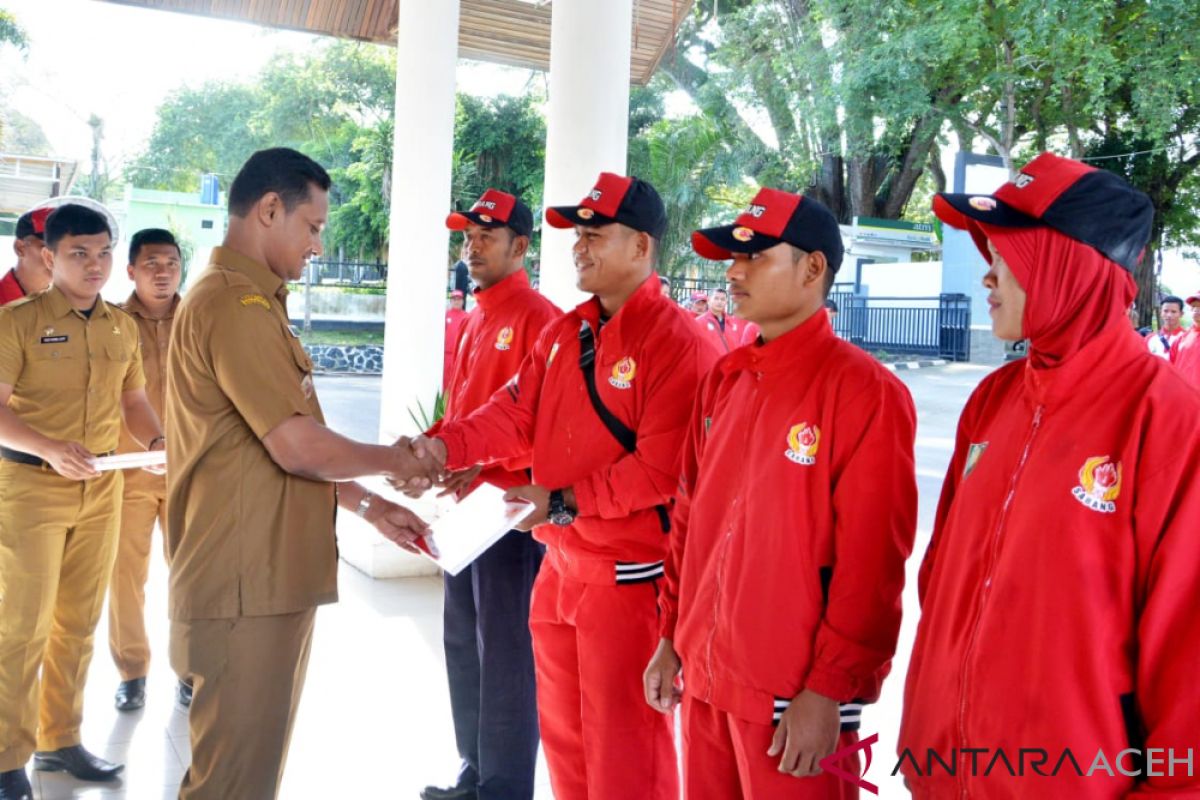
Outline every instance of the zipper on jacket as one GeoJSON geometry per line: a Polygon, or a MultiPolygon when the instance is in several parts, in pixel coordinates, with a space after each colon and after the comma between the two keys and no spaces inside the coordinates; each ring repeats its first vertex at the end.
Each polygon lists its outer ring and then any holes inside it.
{"type": "MultiPolygon", "coordinates": [[[[712,656],[715,637],[719,623],[720,609],[723,592],[725,565],[733,534],[733,530],[731,526],[727,531],[724,539],[716,573],[716,594],[713,605],[712,625],[710,630],[706,647],[706,669],[708,680],[705,702],[711,703],[713,687],[715,681],[712,656]]],[[[734,500],[734,508],[738,500],[734,500]]]]}
{"type": "MultiPolygon", "coordinates": [[[[712,623],[706,645],[706,670],[708,681],[705,702],[711,702],[715,679],[712,656],[715,637],[719,623],[721,603],[723,592],[726,563],[734,531],[732,523],[728,528],[721,546],[721,551],[716,572],[716,592],[713,605],[712,623]]],[[[762,372],[754,372],[755,387],[752,401],[754,408],[754,419],[757,419],[759,410],[759,387],[762,377],[762,372]]],[[[740,494],[734,498],[730,508],[731,519],[741,499],[740,494]]]]}
{"type": "MultiPolygon", "coordinates": [[[[963,658],[960,679],[960,696],[958,730],[961,748],[968,748],[966,729],[970,664],[981,626],[999,556],[1005,522],[1016,492],[1017,483],[1029,457],[1033,442],[1040,427],[1044,407],[1039,405],[1035,410],[1031,428],[1025,443],[1022,454],[1011,477],[1009,487],[998,518],[990,547],[989,559],[980,594],[979,604],[963,658]]],[[[960,772],[960,797],[964,800],[968,797],[966,772],[960,772]]]]}

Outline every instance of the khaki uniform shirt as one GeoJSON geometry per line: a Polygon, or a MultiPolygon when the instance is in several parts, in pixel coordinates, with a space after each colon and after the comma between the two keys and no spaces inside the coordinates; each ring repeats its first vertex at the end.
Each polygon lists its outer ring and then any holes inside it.
{"type": "Polygon", "coordinates": [[[309,415],[325,423],[312,382],[312,363],[288,324],[285,284],[265,266],[225,248],[215,248],[208,266],[176,310],[167,368],[166,413],[168,420],[168,553],[170,560],[170,618],[188,620],[287,614],[336,600],[335,490],[333,483],[312,481],[286,473],[271,458],[260,440],[293,415],[309,415]]]}
{"type": "Polygon", "coordinates": [[[138,330],[133,319],[98,298],[89,318],[75,309],[56,286],[0,309],[0,382],[14,387],[8,406],[27,426],[52,439],[77,442],[94,454],[113,452],[118,445],[123,418],[121,400],[123,392],[143,388],[145,381],[138,345],[138,330]]]}
{"type": "MultiPolygon", "coordinates": [[[[131,293],[130,297],[119,307],[132,317],[138,329],[139,346],[146,383],[147,396],[165,431],[167,422],[164,415],[165,397],[165,369],[173,319],[180,297],[176,295],[166,316],[161,320],[152,318],[135,293],[131,293]]],[[[165,476],[152,474],[142,470],[129,470],[125,472],[126,489],[134,484],[148,488],[161,486],[165,491],[165,476]]],[[[123,424],[118,449],[120,453],[144,452],[145,447],[137,442],[123,424]]]]}

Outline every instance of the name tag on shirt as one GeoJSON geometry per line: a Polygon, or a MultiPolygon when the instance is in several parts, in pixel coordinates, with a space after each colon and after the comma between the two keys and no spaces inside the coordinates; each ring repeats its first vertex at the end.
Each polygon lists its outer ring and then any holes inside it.
{"type": "Polygon", "coordinates": [[[44,336],[40,338],[40,343],[45,344],[52,344],[65,343],[69,341],[69,337],[66,335],[57,335],[53,336],[44,336]]]}

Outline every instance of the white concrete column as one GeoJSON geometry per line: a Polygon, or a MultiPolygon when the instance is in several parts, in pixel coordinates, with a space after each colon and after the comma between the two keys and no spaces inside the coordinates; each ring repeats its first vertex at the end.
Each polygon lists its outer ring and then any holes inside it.
{"type": "MultiPolygon", "coordinates": [[[[632,30],[632,0],[556,0],[551,4],[552,16],[544,205],[576,204],[592,187],[601,170],[625,174],[627,167],[630,67],[632,30]]],[[[575,288],[575,273],[570,251],[575,233],[542,226],[540,290],[561,308],[569,309],[586,297],[575,288]]]]}
{"type": "MultiPolygon", "coordinates": [[[[380,420],[380,441],[418,432],[409,414],[419,400],[429,413],[441,385],[447,274],[448,232],[444,224],[451,197],[453,132],[459,27],[459,0],[402,0],[399,8],[396,97],[390,221],[389,267],[380,420]]],[[[343,512],[339,517],[338,536],[341,558],[374,578],[437,574],[436,565],[400,550],[355,515],[343,512]]],[[[369,482],[382,492],[377,482],[369,482]]]]}
{"type": "Polygon", "coordinates": [[[384,363],[380,421],[381,437],[417,432],[408,411],[416,408],[418,400],[428,411],[441,385],[447,274],[448,232],[444,224],[451,200],[453,134],[459,27],[459,0],[404,0],[399,5],[395,123],[384,363]]]}

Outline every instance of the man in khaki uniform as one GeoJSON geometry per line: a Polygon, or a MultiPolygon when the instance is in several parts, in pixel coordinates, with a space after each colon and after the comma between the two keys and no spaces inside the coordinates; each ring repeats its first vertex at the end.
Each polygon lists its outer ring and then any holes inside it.
{"type": "MultiPolygon", "coordinates": [[[[150,649],[144,619],[145,591],[155,522],[166,535],[166,478],[143,471],[132,471],[125,477],[118,548],[109,591],[109,648],[121,678],[114,704],[122,712],[144,707],[146,678],[149,669],[150,649]]],[[[148,397],[164,426],[165,367],[174,313],[180,299],[177,292],[181,278],[181,251],[171,231],[151,228],[137,232],[131,239],[127,272],[136,287],[122,307],[137,323],[148,397]]],[[[140,448],[127,429],[123,428],[118,453],[137,452],[140,448]]],[[[188,697],[188,690],[179,692],[182,699],[188,697]]]]}
{"type": "Polygon", "coordinates": [[[92,636],[101,611],[115,553],[123,481],[120,471],[96,472],[92,458],[116,449],[123,420],[137,441],[159,450],[164,442],[159,421],[146,396],[135,323],[128,315],[107,305],[98,295],[112,268],[112,229],[106,217],[89,208],[71,204],[60,207],[46,219],[44,256],[54,275],[50,290],[0,309],[0,800],[28,798],[32,793],[23,767],[36,748],[35,768],[66,771],[83,780],[110,780],[123,768],[89,754],[79,743],[84,684],[92,652],[92,636]]]}
{"type": "Polygon", "coordinates": [[[260,799],[276,797],[307,665],[316,605],[336,601],[335,503],[359,513],[392,540],[406,546],[427,530],[417,517],[348,481],[376,473],[427,486],[430,466],[417,461],[406,447],[372,446],[351,441],[326,428],[313,385],[312,363],[288,322],[286,280],[298,280],[308,258],[321,253],[320,234],[327,218],[330,177],[319,165],[296,151],[279,148],[255,153],[243,167],[229,189],[229,228],[224,242],[177,309],[167,377],[168,454],[168,545],[170,564],[171,661],[178,675],[195,688],[189,718],[192,760],[181,789],[181,798],[260,799]]]}

